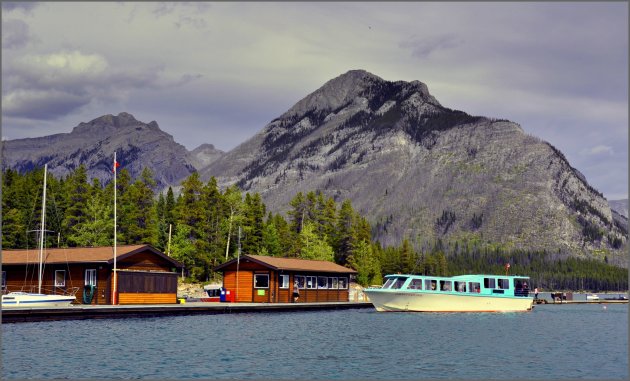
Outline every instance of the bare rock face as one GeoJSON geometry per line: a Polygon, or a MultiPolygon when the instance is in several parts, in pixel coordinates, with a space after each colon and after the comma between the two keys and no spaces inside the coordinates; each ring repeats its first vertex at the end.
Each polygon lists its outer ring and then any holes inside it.
{"type": "Polygon", "coordinates": [[[541,249],[573,255],[595,257],[628,266],[624,250],[627,244],[627,225],[616,223],[608,203],[568,162],[562,153],[548,143],[524,133],[520,126],[513,122],[473,116],[443,107],[421,82],[389,82],[364,71],[355,70],[335,78],[297,103],[289,110],[263,128],[261,132],[199,171],[205,180],[214,175],[222,186],[238,183],[245,191],[260,192],[270,211],[286,211],[290,200],[300,191],[319,190],[338,199],[350,199],[354,207],[370,219],[376,237],[383,245],[399,245],[403,238],[475,240],[497,242],[508,248],[541,249]]]}
{"type": "Polygon", "coordinates": [[[82,164],[86,166],[88,178],[97,178],[104,184],[112,180],[112,169],[114,150],[117,154],[117,161],[130,172],[132,178],[137,178],[146,166],[153,172],[158,188],[175,183],[191,174],[195,168],[188,158],[188,152],[185,147],[175,142],[172,136],[160,130],[158,124],[154,121],[147,124],[137,120],[130,114],[122,112],[116,116],[110,115],[101,116],[87,123],[81,123],[70,132],[37,138],[11,140],[4,142],[4,167],[12,168],[22,172],[48,164],[50,172],[57,177],[66,176],[82,164]]]}

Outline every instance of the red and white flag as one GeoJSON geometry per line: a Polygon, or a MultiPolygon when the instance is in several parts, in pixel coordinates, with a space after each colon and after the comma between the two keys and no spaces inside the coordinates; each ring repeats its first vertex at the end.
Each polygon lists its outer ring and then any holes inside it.
{"type": "Polygon", "coordinates": [[[116,161],[114,161],[113,169],[112,172],[115,173],[117,172],[117,169],[120,165],[120,163],[116,161]]]}

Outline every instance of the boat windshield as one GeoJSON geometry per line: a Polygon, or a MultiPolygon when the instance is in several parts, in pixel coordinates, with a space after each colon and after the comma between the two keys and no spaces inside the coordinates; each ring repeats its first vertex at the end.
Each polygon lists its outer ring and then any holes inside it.
{"type": "Polygon", "coordinates": [[[409,277],[392,277],[394,278],[389,278],[382,288],[386,289],[400,289],[409,277]]]}

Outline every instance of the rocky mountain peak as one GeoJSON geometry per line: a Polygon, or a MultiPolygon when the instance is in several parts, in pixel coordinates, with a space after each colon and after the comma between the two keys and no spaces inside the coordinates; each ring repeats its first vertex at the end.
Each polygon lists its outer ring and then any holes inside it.
{"type": "MultiPolygon", "coordinates": [[[[126,112],[122,112],[115,116],[111,114],[104,115],[94,119],[86,123],[82,122],[72,130],[73,133],[82,133],[107,132],[109,133],[117,129],[132,126],[145,125],[145,124],[137,120],[133,115],[126,112]]],[[[156,127],[158,123],[152,122],[156,127]]]]}

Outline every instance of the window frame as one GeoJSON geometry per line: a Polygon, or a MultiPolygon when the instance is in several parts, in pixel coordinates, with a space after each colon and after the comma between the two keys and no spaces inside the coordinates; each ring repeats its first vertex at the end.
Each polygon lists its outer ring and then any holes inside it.
{"type": "Polygon", "coordinates": [[[85,269],[84,281],[84,285],[87,286],[96,286],[97,284],[97,269],[85,269]]]}
{"type": "Polygon", "coordinates": [[[270,284],[269,279],[269,273],[260,273],[256,274],[255,272],[254,277],[254,289],[269,289],[270,284]],[[260,277],[265,277],[266,279],[267,285],[264,287],[258,286],[257,283],[258,283],[257,278],[260,277]]]}
{"type": "Polygon", "coordinates": [[[346,277],[338,277],[338,289],[340,289],[344,290],[348,289],[349,284],[348,283],[348,278],[346,277]]]}
{"type": "Polygon", "coordinates": [[[317,289],[317,276],[306,276],[306,289],[317,289]]]}
{"type": "Polygon", "coordinates": [[[425,288],[423,288],[427,291],[438,291],[438,284],[436,279],[425,279],[425,288]],[[435,288],[432,288],[432,286],[435,286],[435,288]]]}
{"type": "Polygon", "coordinates": [[[317,289],[328,289],[328,277],[326,276],[318,276],[317,279],[317,289]],[[325,282],[325,286],[320,286],[320,282],[325,282]]]}
{"type": "Polygon", "coordinates": [[[294,278],[294,284],[297,280],[298,285],[298,289],[305,289],[306,287],[306,276],[302,275],[295,275],[294,278]]]}
{"type": "Polygon", "coordinates": [[[484,278],[484,288],[491,289],[497,288],[496,287],[496,285],[497,283],[495,278],[484,278]]]}
{"type": "Polygon", "coordinates": [[[509,278],[498,278],[497,281],[497,287],[495,287],[502,290],[506,290],[510,289],[510,282],[509,278]]]}
{"type": "Polygon", "coordinates": [[[279,274],[279,289],[288,289],[290,285],[290,278],[289,274],[279,274]]]}
{"type": "Polygon", "coordinates": [[[54,287],[66,287],[66,270],[55,270],[54,275],[54,287]],[[63,274],[62,283],[58,282],[59,280],[58,274],[63,274]]]}

